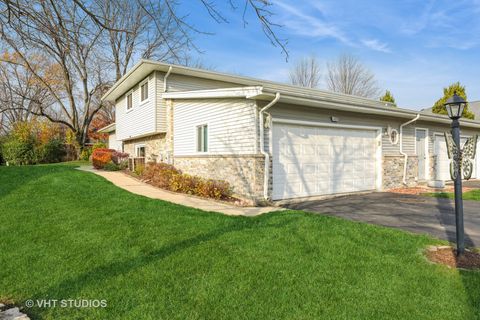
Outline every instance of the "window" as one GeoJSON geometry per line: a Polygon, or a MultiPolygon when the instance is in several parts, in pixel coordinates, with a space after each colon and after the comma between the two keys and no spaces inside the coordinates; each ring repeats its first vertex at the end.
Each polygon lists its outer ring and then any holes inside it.
{"type": "Polygon", "coordinates": [[[136,157],[145,157],[146,153],[146,150],[145,145],[136,145],[135,147],[136,153],[136,157]]]}
{"type": "Polygon", "coordinates": [[[127,106],[127,110],[130,110],[133,106],[132,93],[128,93],[130,94],[127,94],[126,100],[127,106]]]}
{"type": "Polygon", "coordinates": [[[141,102],[142,102],[148,99],[148,80],[141,84],[140,88],[141,94],[141,102]]]}
{"type": "Polygon", "coordinates": [[[197,127],[197,152],[207,152],[208,150],[208,126],[206,125],[202,125],[197,127]]]}

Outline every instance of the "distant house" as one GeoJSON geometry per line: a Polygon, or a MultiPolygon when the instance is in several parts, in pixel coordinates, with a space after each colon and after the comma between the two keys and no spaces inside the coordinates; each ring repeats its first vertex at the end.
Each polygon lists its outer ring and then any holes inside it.
{"type": "MultiPolygon", "coordinates": [[[[277,83],[268,81],[146,60],[141,60],[104,95],[103,100],[116,103],[116,124],[109,128],[111,147],[120,148],[134,157],[145,157],[147,161],[167,162],[188,173],[210,178],[226,180],[232,185],[235,193],[259,201],[266,199],[276,200],[387,189],[408,185],[413,186],[431,180],[449,180],[448,162],[443,133],[449,129],[450,121],[448,117],[392,107],[376,100],[277,83]]],[[[461,119],[464,138],[480,132],[480,122],[461,119]]],[[[480,161],[475,165],[480,168],[480,161]]]]}

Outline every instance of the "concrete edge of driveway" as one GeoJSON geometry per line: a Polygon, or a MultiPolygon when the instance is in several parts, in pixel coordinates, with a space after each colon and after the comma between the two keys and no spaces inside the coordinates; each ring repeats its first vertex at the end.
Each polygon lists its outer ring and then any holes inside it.
{"type": "Polygon", "coordinates": [[[118,187],[135,194],[144,196],[149,198],[161,200],[198,209],[205,211],[216,212],[232,216],[257,216],[269,212],[285,210],[284,208],[278,207],[241,207],[212,200],[204,199],[180,193],[176,193],[161,189],[140,181],[120,171],[103,171],[94,169],[92,166],[81,166],[76,169],[83,171],[93,173],[102,177],[109,181],[118,187]]]}

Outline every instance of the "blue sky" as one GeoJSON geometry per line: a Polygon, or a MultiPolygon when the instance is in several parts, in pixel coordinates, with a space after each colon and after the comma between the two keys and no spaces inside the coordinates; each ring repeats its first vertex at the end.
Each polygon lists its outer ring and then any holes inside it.
{"type": "Polygon", "coordinates": [[[198,56],[205,64],[214,66],[216,70],[288,83],[288,71],[297,60],[303,56],[314,55],[324,64],[341,54],[346,53],[355,55],[374,72],[381,88],[391,90],[399,106],[415,109],[431,106],[442,94],[442,88],[455,81],[459,81],[466,86],[469,100],[480,100],[480,0],[430,1],[407,1],[303,0],[274,0],[271,9],[276,15],[271,20],[284,25],[276,31],[280,37],[288,39],[289,61],[286,61],[279,48],[273,47],[263,33],[252,12],[247,12],[246,18],[249,23],[244,27],[242,16],[243,1],[237,0],[239,8],[235,11],[221,5],[219,0],[217,5],[225,10],[229,23],[219,24],[209,17],[198,1],[186,1],[182,3],[182,11],[189,14],[190,21],[198,28],[215,35],[195,35],[197,46],[204,52],[198,56]]]}

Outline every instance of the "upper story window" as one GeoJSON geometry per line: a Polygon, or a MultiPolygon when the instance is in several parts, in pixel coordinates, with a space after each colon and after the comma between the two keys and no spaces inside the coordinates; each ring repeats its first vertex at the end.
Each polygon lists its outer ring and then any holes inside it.
{"type": "Polygon", "coordinates": [[[133,103],[132,94],[131,92],[127,94],[126,99],[126,109],[129,110],[133,107],[133,103]]]}
{"type": "Polygon", "coordinates": [[[148,80],[146,81],[140,85],[140,89],[141,97],[140,101],[142,102],[147,100],[148,98],[148,93],[149,95],[148,88],[148,80]]]}
{"type": "Polygon", "coordinates": [[[208,150],[208,126],[206,125],[200,125],[202,126],[197,126],[197,152],[207,152],[208,150]]]}

